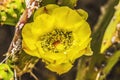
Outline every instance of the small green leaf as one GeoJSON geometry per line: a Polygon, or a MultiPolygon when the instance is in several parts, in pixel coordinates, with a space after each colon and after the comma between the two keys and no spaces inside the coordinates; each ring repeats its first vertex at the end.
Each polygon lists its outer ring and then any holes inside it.
{"type": "Polygon", "coordinates": [[[44,0],[41,2],[42,6],[44,6],[48,4],[56,4],[57,1],[55,0],[44,0]]]}
{"type": "Polygon", "coordinates": [[[74,8],[76,6],[77,0],[58,0],[58,4],[64,6],[68,6],[72,8],[74,8]]]}
{"type": "Polygon", "coordinates": [[[74,8],[76,6],[77,0],[43,0],[41,3],[42,6],[44,6],[48,4],[57,4],[61,6],[68,6],[72,8],[74,8]]]}
{"type": "Polygon", "coordinates": [[[0,6],[0,24],[14,25],[13,26],[18,22],[20,16],[24,10],[25,8],[25,4],[24,0],[8,0],[10,1],[6,0],[0,0],[1,5],[0,6]]]}
{"type": "Polygon", "coordinates": [[[6,64],[0,64],[0,80],[12,80],[13,78],[13,73],[9,66],[6,64]]]}
{"type": "Polygon", "coordinates": [[[113,44],[113,43],[118,42],[120,41],[120,37],[119,39],[120,33],[119,35],[120,31],[120,8],[119,10],[120,6],[120,1],[116,8],[116,11],[113,17],[106,30],[104,35],[101,47],[101,51],[100,52],[102,53],[113,44]]]}

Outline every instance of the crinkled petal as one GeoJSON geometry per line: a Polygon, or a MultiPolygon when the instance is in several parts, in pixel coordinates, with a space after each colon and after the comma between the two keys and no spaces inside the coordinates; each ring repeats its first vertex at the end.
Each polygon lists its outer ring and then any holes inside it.
{"type": "Polygon", "coordinates": [[[53,30],[54,26],[54,22],[55,22],[53,17],[47,14],[42,14],[39,16],[37,16],[33,24],[35,26],[33,27],[32,28],[32,34],[37,37],[39,38],[39,36],[43,35],[53,30]]]}
{"type": "Polygon", "coordinates": [[[27,53],[33,56],[39,56],[37,54],[37,50],[35,45],[36,41],[36,39],[34,35],[32,34],[31,30],[31,26],[33,26],[33,23],[29,23],[25,25],[22,31],[22,38],[23,36],[22,45],[22,49],[27,53]]]}
{"type": "Polygon", "coordinates": [[[55,64],[49,64],[45,67],[54,72],[56,72],[59,74],[62,74],[67,72],[71,69],[73,65],[71,63],[67,62],[68,63],[55,64]]]}
{"type": "Polygon", "coordinates": [[[54,9],[60,7],[57,5],[56,5],[51,4],[47,5],[38,9],[35,13],[34,16],[34,21],[36,17],[42,14],[46,13],[47,14],[51,14],[52,13],[54,9]]]}
{"type": "Polygon", "coordinates": [[[84,42],[85,43],[80,46],[78,45],[80,44],[76,44],[72,43],[75,44],[68,50],[66,50],[66,53],[68,58],[71,62],[75,62],[73,61],[83,55],[91,55],[92,53],[91,49],[89,49],[90,45],[89,44],[91,40],[91,38],[88,39],[84,42]]]}
{"type": "MultiPolygon", "coordinates": [[[[79,44],[79,46],[84,45],[86,45],[85,41],[88,40],[89,36],[90,38],[91,32],[90,27],[88,23],[86,21],[82,20],[82,21],[74,26],[77,27],[73,30],[74,42],[74,44],[79,44]]],[[[81,49],[83,48],[81,47],[80,47],[81,49]]]]}
{"type": "Polygon", "coordinates": [[[88,16],[88,13],[82,9],[77,9],[79,10],[76,10],[79,14],[84,20],[87,20],[88,16]]]}
{"type": "Polygon", "coordinates": [[[82,19],[82,17],[75,11],[67,7],[58,7],[60,8],[55,8],[53,11],[52,15],[57,18],[55,19],[56,21],[56,27],[59,28],[70,30],[72,30],[75,26],[73,25],[81,21],[82,19]]]}
{"type": "Polygon", "coordinates": [[[85,50],[79,50],[79,47],[78,46],[74,46],[74,50],[71,49],[65,52],[67,53],[67,58],[72,62],[70,63],[74,63],[75,60],[84,54],[85,50]]]}

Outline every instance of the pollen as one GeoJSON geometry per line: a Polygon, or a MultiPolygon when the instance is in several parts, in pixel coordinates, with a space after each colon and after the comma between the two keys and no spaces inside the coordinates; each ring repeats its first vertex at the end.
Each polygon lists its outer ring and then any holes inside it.
{"type": "Polygon", "coordinates": [[[72,44],[73,40],[72,31],[67,31],[59,29],[54,29],[53,31],[46,34],[40,37],[41,45],[44,51],[47,52],[48,51],[56,53],[62,52],[69,48],[70,48],[70,47],[72,44]]]}

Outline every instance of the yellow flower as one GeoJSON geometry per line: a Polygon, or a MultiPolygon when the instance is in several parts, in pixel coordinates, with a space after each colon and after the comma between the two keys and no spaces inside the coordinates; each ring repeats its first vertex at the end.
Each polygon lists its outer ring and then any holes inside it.
{"type": "MultiPolygon", "coordinates": [[[[82,15],[81,17],[79,14],[76,10],[73,10],[66,6],[60,7],[54,4],[49,4],[48,6],[42,7],[35,12],[34,17],[34,21],[25,25],[22,31],[22,35],[23,39],[22,43],[22,47],[25,52],[30,55],[35,56],[42,59],[42,61],[46,63],[46,68],[50,69],[50,70],[59,73],[57,74],[62,74],[69,71],[72,67],[74,65],[72,65],[76,59],[83,55],[91,55],[92,53],[92,52],[90,48],[90,44],[91,38],[90,39],[91,31],[89,25],[85,20],[85,17],[82,15]]],[[[82,13],[84,12],[83,10],[82,13]]]]}

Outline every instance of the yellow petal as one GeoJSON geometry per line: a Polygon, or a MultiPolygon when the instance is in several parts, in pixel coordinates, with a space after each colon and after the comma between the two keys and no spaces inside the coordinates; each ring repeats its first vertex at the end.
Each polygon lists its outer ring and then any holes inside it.
{"type": "Polygon", "coordinates": [[[66,50],[66,54],[68,59],[73,63],[75,60],[76,59],[82,56],[83,55],[87,55],[88,56],[92,55],[92,50],[91,52],[90,44],[91,38],[87,39],[80,47],[79,44],[74,44],[70,49],[66,50]]]}
{"type": "Polygon", "coordinates": [[[37,52],[36,45],[35,47],[36,40],[35,36],[32,34],[31,30],[31,26],[33,26],[33,23],[29,23],[25,25],[22,31],[22,38],[23,36],[22,45],[22,49],[27,53],[33,56],[38,56],[36,52],[37,52]],[[31,38],[32,38],[32,39],[31,40],[31,38]]]}
{"type": "Polygon", "coordinates": [[[60,29],[64,28],[62,29],[72,30],[75,24],[81,21],[82,19],[82,17],[75,11],[67,7],[58,7],[60,8],[55,8],[53,11],[52,15],[57,18],[55,18],[56,22],[56,27],[58,28],[62,28],[60,29]]]}
{"type": "Polygon", "coordinates": [[[35,13],[34,16],[34,21],[36,17],[42,14],[46,13],[47,14],[51,14],[52,13],[54,9],[60,7],[57,5],[56,5],[51,4],[47,5],[38,9],[35,13]]]}
{"type": "Polygon", "coordinates": [[[55,64],[49,64],[45,67],[52,71],[58,73],[60,75],[67,72],[71,69],[73,65],[72,64],[68,62],[68,63],[55,64]]]}
{"type": "Polygon", "coordinates": [[[77,9],[79,10],[76,10],[79,14],[84,20],[87,20],[88,16],[88,13],[85,11],[81,9],[77,9]]]}
{"type": "Polygon", "coordinates": [[[55,22],[53,17],[47,14],[41,14],[41,15],[36,17],[36,20],[35,18],[33,25],[35,26],[30,28],[32,28],[32,33],[33,35],[38,37],[39,36],[44,35],[44,34],[49,32],[53,30],[54,26],[54,22],[55,22]]]}
{"type": "MultiPolygon", "coordinates": [[[[87,39],[88,41],[89,36],[90,38],[91,32],[89,24],[85,21],[83,20],[74,26],[77,27],[73,30],[73,34],[74,38],[75,39],[74,44],[79,44],[80,47],[83,43],[83,45],[86,43],[84,43],[87,39]]],[[[82,47],[81,46],[81,48],[82,48],[82,47]]]]}

